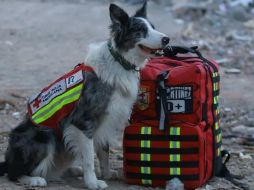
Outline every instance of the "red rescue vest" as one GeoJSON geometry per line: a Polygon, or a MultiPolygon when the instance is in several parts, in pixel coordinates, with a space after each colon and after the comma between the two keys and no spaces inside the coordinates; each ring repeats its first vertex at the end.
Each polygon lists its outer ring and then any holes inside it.
{"type": "Polygon", "coordinates": [[[87,66],[82,63],[78,65],[72,70],[61,77],[43,89],[36,97],[31,99],[28,104],[28,113],[32,122],[38,126],[42,126],[53,129],[57,136],[61,136],[60,122],[73,111],[77,102],[79,101],[85,83],[85,79],[83,73],[86,72],[93,72],[93,69],[91,67],[87,66]]]}

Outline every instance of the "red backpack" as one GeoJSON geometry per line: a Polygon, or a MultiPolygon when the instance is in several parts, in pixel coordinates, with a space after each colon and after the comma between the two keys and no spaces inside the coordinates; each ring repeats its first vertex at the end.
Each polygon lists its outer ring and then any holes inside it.
{"type": "Polygon", "coordinates": [[[132,124],[125,129],[123,145],[124,149],[124,169],[125,181],[130,184],[135,184],[155,186],[165,186],[166,182],[175,177],[179,178],[184,184],[186,188],[193,189],[202,185],[213,176],[225,176],[230,174],[222,161],[222,157],[227,155],[227,162],[230,155],[225,151],[221,151],[221,139],[220,116],[219,101],[220,79],[218,64],[213,60],[205,59],[196,48],[173,47],[164,51],[167,57],[153,58],[141,72],[141,81],[138,99],[134,108],[131,120],[132,124]],[[194,53],[197,56],[175,56],[178,54],[194,53]]]}

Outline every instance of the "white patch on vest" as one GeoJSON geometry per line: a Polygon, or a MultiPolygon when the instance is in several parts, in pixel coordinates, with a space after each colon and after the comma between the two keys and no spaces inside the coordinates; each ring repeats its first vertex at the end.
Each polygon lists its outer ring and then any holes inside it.
{"type": "Polygon", "coordinates": [[[69,88],[75,85],[81,81],[83,80],[83,76],[82,71],[80,71],[76,73],[67,78],[66,77],[66,82],[67,88],[69,88]]]}
{"type": "Polygon", "coordinates": [[[30,102],[30,107],[33,115],[37,110],[39,110],[40,109],[49,103],[52,99],[61,94],[65,92],[66,90],[66,86],[65,79],[62,80],[52,85],[48,90],[41,92],[38,97],[30,102]]]}

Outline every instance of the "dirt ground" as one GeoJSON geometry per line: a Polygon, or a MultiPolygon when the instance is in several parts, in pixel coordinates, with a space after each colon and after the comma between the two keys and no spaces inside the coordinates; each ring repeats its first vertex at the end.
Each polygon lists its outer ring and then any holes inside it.
{"type": "MultiPolygon", "coordinates": [[[[27,99],[58,76],[69,70],[79,62],[84,60],[89,42],[90,43],[108,39],[108,27],[110,20],[108,14],[108,7],[109,1],[105,0],[20,0],[0,0],[0,160],[1,162],[7,146],[8,132],[20,122],[25,112],[25,107],[27,99]]],[[[230,35],[234,39],[222,41],[227,38],[227,31],[221,31],[218,35],[218,29],[207,25],[207,20],[196,20],[191,17],[184,17],[187,8],[188,15],[192,15],[192,7],[177,7],[178,3],[182,1],[157,0],[148,3],[148,16],[158,29],[171,37],[173,44],[179,44],[192,45],[198,43],[207,56],[211,56],[218,60],[221,65],[222,84],[221,89],[222,124],[224,137],[223,146],[231,152],[232,158],[228,166],[233,173],[243,175],[241,182],[249,185],[250,189],[254,190],[254,90],[253,86],[254,78],[254,68],[253,29],[248,29],[244,35],[230,35]],[[245,63],[241,64],[233,56],[240,53],[243,57],[245,63]],[[225,52],[215,50],[216,43],[220,44],[226,44],[223,48],[225,52]],[[201,31],[197,31],[197,26],[204,24],[201,31]],[[208,33],[205,28],[212,33],[208,33]]],[[[65,190],[84,189],[82,179],[66,177],[63,182],[51,182],[47,188],[30,188],[17,183],[11,183],[4,177],[0,177],[0,190],[38,189],[57,190],[65,190]]],[[[113,168],[119,171],[118,179],[109,181],[109,190],[125,190],[154,189],[128,185],[124,184],[121,176],[122,170],[122,151],[120,147],[112,150],[111,160],[113,168]]],[[[233,189],[240,189],[224,179],[214,178],[199,190],[233,189]]],[[[224,16],[218,23],[224,22],[237,31],[242,31],[241,25],[243,21],[235,20],[235,18],[228,18],[224,16]]],[[[218,14],[211,11],[211,7],[202,7],[196,6],[200,9],[207,9],[208,18],[217,24],[218,14]]],[[[122,1],[117,3],[124,6],[132,14],[139,5],[132,3],[126,3],[122,1]]],[[[247,20],[253,18],[254,10],[243,16],[247,20]]],[[[219,4],[221,13],[226,9],[219,4]]]]}

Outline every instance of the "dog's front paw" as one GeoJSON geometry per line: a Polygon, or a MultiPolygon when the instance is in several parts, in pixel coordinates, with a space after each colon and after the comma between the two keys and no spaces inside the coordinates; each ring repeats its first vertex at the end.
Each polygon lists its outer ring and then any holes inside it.
{"type": "Polygon", "coordinates": [[[107,188],[109,186],[106,184],[107,183],[101,180],[97,180],[93,182],[86,182],[86,186],[88,189],[95,190],[99,190],[107,188]]]}
{"type": "Polygon", "coordinates": [[[24,184],[27,185],[35,187],[43,187],[47,186],[47,183],[45,179],[40,177],[32,177],[28,176],[24,176],[18,179],[19,182],[24,184]]]}
{"type": "Polygon", "coordinates": [[[47,186],[47,183],[45,179],[40,177],[33,177],[30,184],[32,186],[43,187],[47,186]]]}

